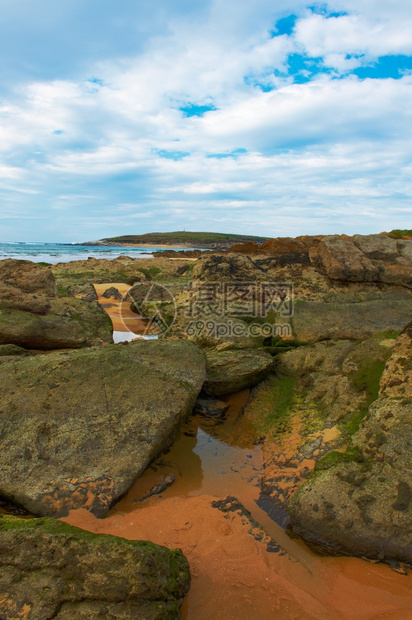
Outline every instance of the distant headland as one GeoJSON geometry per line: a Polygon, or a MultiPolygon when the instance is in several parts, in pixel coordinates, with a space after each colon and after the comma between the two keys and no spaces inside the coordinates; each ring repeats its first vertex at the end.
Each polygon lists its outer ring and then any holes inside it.
{"type": "Polygon", "coordinates": [[[204,249],[224,249],[238,243],[246,243],[251,241],[260,244],[270,238],[268,237],[224,233],[202,232],[174,231],[176,232],[154,233],[150,233],[139,235],[125,235],[116,237],[106,238],[95,241],[91,241],[81,244],[89,246],[109,245],[120,246],[139,246],[180,247],[178,248],[194,247],[204,249]]]}

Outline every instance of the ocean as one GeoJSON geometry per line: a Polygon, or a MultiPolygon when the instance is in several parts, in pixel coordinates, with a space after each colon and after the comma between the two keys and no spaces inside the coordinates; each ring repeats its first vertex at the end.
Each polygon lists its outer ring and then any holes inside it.
{"type": "Polygon", "coordinates": [[[161,248],[151,247],[140,248],[136,247],[106,246],[89,246],[69,244],[53,243],[21,242],[0,242],[0,261],[8,258],[23,259],[35,262],[57,263],[62,262],[68,262],[78,260],[86,260],[90,257],[98,258],[111,259],[124,255],[133,258],[143,257],[148,258],[152,256],[151,252],[156,251],[161,251],[161,248]]]}

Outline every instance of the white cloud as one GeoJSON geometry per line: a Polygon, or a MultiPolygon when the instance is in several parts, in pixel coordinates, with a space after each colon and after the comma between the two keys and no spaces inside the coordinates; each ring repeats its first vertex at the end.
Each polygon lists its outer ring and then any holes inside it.
{"type": "Polygon", "coordinates": [[[297,21],[294,33],[294,38],[299,49],[311,57],[321,57],[326,66],[334,67],[339,71],[346,71],[362,64],[362,55],[368,60],[386,55],[412,55],[412,18],[410,11],[399,16],[392,16],[392,19],[382,18],[378,15],[370,16],[364,16],[357,13],[332,17],[312,13],[297,21]],[[356,57],[347,58],[347,55],[356,57]]]}
{"type": "Polygon", "coordinates": [[[335,79],[323,74],[304,84],[291,84],[292,78],[275,76],[275,70],[286,71],[288,54],[295,52],[320,57],[338,72],[345,72],[361,61],[346,56],[363,53],[368,58],[387,53],[412,53],[412,40],[405,35],[410,26],[408,5],[396,6],[392,14],[382,2],[369,2],[364,10],[343,0],[338,9],[348,8],[352,14],[329,18],[309,12],[302,3],[283,2],[280,8],[267,0],[239,4],[226,0],[202,2],[201,19],[197,10],[183,15],[164,3],[165,17],[156,12],[156,27],[150,36],[150,14],[140,26],[142,37],[133,54],[85,61],[85,69],[62,79],[33,79],[19,83],[0,102],[0,176],[9,180],[1,185],[4,204],[15,201],[10,179],[18,179],[23,209],[15,215],[37,209],[50,218],[50,235],[62,231],[58,211],[80,225],[66,225],[68,234],[88,238],[83,224],[93,238],[126,232],[128,219],[138,222],[144,215],[145,231],[159,226],[182,228],[187,218],[198,229],[206,228],[281,234],[317,232],[380,230],[395,217],[394,228],[405,216],[405,202],[411,198],[411,115],[412,75],[396,80],[361,80],[352,76],[335,79]],[[271,38],[269,34],[278,18],[291,12],[299,16],[294,34],[271,38]],[[213,104],[217,109],[202,116],[186,118],[179,109],[184,103],[213,104]],[[265,93],[253,83],[260,82],[277,87],[265,93]],[[116,230],[113,215],[115,207],[120,210],[116,230]]]}

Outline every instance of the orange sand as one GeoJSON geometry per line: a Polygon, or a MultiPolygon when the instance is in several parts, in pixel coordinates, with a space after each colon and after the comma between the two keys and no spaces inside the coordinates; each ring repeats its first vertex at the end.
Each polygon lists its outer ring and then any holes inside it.
{"type": "Polygon", "coordinates": [[[107,299],[102,296],[105,291],[110,287],[114,287],[124,296],[131,287],[125,283],[101,283],[93,285],[98,296],[98,303],[109,306],[104,308],[111,319],[114,331],[126,332],[130,331],[137,334],[147,334],[147,322],[141,319],[140,317],[130,310],[130,301],[120,302],[116,299],[112,298],[107,299]]]}
{"type": "Polygon", "coordinates": [[[114,534],[128,539],[143,539],[174,548],[181,548],[189,560],[192,576],[192,587],[183,609],[183,618],[190,620],[208,620],[213,617],[237,620],[304,620],[308,619],[325,620],[404,620],[412,618],[412,604],[411,577],[400,576],[386,566],[370,564],[353,558],[320,558],[293,541],[286,541],[290,556],[280,556],[266,551],[266,547],[252,537],[238,515],[232,513],[228,519],[221,511],[211,507],[212,496],[203,495],[195,497],[153,497],[145,501],[145,507],[138,503],[132,512],[122,512],[116,507],[106,519],[99,520],[84,509],[73,511],[64,521],[94,532],[114,534]]]}

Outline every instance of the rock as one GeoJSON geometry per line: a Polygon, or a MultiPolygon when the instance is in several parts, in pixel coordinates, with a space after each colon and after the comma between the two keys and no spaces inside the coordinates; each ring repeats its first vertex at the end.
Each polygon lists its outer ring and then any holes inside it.
{"type": "Polygon", "coordinates": [[[9,344],[5,344],[7,345],[0,345],[0,357],[19,356],[31,356],[34,354],[33,353],[21,347],[15,345],[9,344]]]}
{"type": "Polygon", "coordinates": [[[249,255],[260,254],[267,254],[273,256],[283,256],[295,254],[308,254],[309,249],[317,245],[324,236],[299,236],[295,238],[283,237],[269,239],[260,244],[253,242],[241,243],[232,245],[227,251],[249,255]]]}
{"type": "Polygon", "coordinates": [[[4,308],[15,309],[36,314],[46,314],[50,308],[50,299],[42,295],[27,293],[13,286],[0,282],[0,308],[4,308]]]}
{"type": "Polygon", "coordinates": [[[149,498],[154,495],[159,495],[172,485],[176,480],[176,476],[171,473],[164,475],[162,479],[151,488],[145,495],[138,499],[134,500],[134,503],[138,503],[143,501],[149,498]]]}
{"type": "Polygon", "coordinates": [[[256,334],[252,336],[250,332],[248,324],[238,319],[229,317],[222,316],[214,320],[203,316],[196,318],[188,316],[187,311],[187,307],[183,309],[177,307],[177,319],[173,327],[174,332],[180,329],[188,336],[188,338],[203,348],[220,347],[241,350],[262,346],[262,339],[261,335],[256,334]]]}
{"type": "Polygon", "coordinates": [[[127,540],[110,535],[93,534],[50,518],[24,520],[14,516],[1,516],[0,521],[0,618],[32,618],[38,620],[53,618],[60,620],[111,618],[134,618],[138,620],[180,619],[179,609],[190,586],[190,575],[188,563],[180,550],[173,550],[148,542],[127,540]]]}
{"type": "Polygon", "coordinates": [[[90,283],[84,283],[86,284],[68,285],[68,291],[69,295],[76,297],[84,301],[89,302],[97,301],[98,299],[94,286],[90,283]]]}
{"type": "Polygon", "coordinates": [[[14,345],[8,344],[6,345],[0,345],[0,364],[6,363],[12,359],[18,359],[22,356],[31,356],[35,354],[21,347],[14,345]]]}
{"type": "Polygon", "coordinates": [[[222,282],[231,282],[248,281],[253,282],[260,273],[261,278],[265,273],[264,269],[257,267],[250,257],[236,254],[212,254],[198,260],[193,270],[193,278],[203,281],[222,282]]]}
{"type": "Polygon", "coordinates": [[[263,351],[253,350],[237,350],[239,351],[228,350],[224,351],[206,350],[207,362],[207,378],[203,388],[209,395],[216,396],[233,393],[252,386],[256,385],[266,377],[268,376],[273,368],[273,359],[270,354],[263,351]]]}
{"type": "Polygon", "coordinates": [[[176,274],[180,276],[182,276],[188,273],[192,264],[185,264],[187,265],[182,265],[177,268],[176,270],[176,274]]]}
{"type": "Polygon", "coordinates": [[[353,235],[353,242],[358,249],[370,260],[381,260],[389,262],[395,261],[399,256],[399,251],[397,247],[397,241],[388,237],[380,235],[353,235]]]}
{"type": "Polygon", "coordinates": [[[267,552],[272,553],[279,554],[279,556],[288,556],[288,552],[266,532],[262,525],[255,520],[249,510],[234,496],[229,496],[224,499],[212,501],[211,506],[219,510],[224,514],[226,518],[231,520],[240,519],[243,527],[247,526],[247,532],[257,541],[265,545],[267,552]]]}
{"type": "Polygon", "coordinates": [[[0,308],[14,309],[39,314],[45,314],[49,311],[50,305],[50,298],[55,297],[56,291],[54,276],[50,269],[25,260],[6,259],[0,262],[0,308]]]}
{"type": "Polygon", "coordinates": [[[331,303],[306,301],[301,301],[294,306],[294,314],[292,318],[294,335],[297,340],[304,342],[314,342],[327,339],[365,339],[377,333],[402,330],[412,317],[412,299],[374,299],[376,300],[354,303],[331,303]]]}
{"type": "Polygon", "coordinates": [[[116,287],[110,287],[104,291],[102,295],[102,297],[107,298],[105,299],[113,298],[119,300],[121,300],[123,296],[122,295],[118,290],[116,287]]]}
{"type": "Polygon", "coordinates": [[[231,246],[225,252],[233,252],[242,254],[251,255],[259,253],[260,245],[261,244],[251,241],[244,243],[238,243],[231,246]]]}
{"type": "Polygon", "coordinates": [[[258,435],[266,435],[265,452],[271,457],[266,460],[263,486],[266,494],[279,506],[285,508],[289,499],[297,489],[308,477],[324,456],[332,450],[345,450],[361,416],[366,414],[369,404],[377,398],[380,377],[396,340],[381,336],[358,343],[351,341],[326,341],[307,346],[300,346],[276,356],[276,373],[254,388],[244,410],[243,419],[254,426],[258,435]]]}
{"type": "Polygon", "coordinates": [[[190,413],[206,376],[204,353],[193,343],[182,341],[137,341],[125,346],[114,345],[36,356],[2,364],[0,368],[0,416],[2,431],[0,442],[0,494],[37,515],[60,516],[75,508],[84,507],[100,518],[124,494],[153,458],[170,446],[180,425],[190,413]]]}
{"type": "Polygon", "coordinates": [[[91,305],[79,299],[64,297],[56,298],[55,278],[51,270],[28,261],[9,259],[0,262],[0,345],[11,344],[23,347],[44,350],[67,348],[76,348],[112,342],[112,325],[107,315],[97,304],[91,305]]]}
{"type": "Polygon", "coordinates": [[[371,406],[359,429],[353,436],[348,452],[327,454],[329,466],[311,479],[297,491],[289,504],[289,510],[294,530],[305,538],[346,553],[380,559],[395,559],[412,563],[412,466],[410,458],[412,443],[412,330],[409,326],[398,338],[381,378],[379,397],[371,406]]]}
{"type": "Polygon", "coordinates": [[[412,289],[412,245],[410,241],[392,239],[384,235],[370,235],[366,236],[356,235],[352,238],[336,236],[325,237],[318,245],[310,249],[309,254],[311,262],[323,273],[333,280],[339,280],[351,282],[379,282],[396,285],[401,285],[412,289]]]}
{"type": "Polygon", "coordinates": [[[264,242],[260,246],[260,252],[272,255],[283,255],[293,253],[307,253],[312,247],[316,247],[324,237],[322,236],[313,236],[303,235],[295,238],[285,237],[270,239],[264,242]]]}
{"type": "Polygon", "coordinates": [[[128,299],[137,306],[147,302],[160,301],[170,302],[173,296],[173,293],[169,291],[169,288],[160,284],[152,283],[139,283],[130,288],[127,294],[127,299],[128,299]]]}
{"type": "Polygon", "coordinates": [[[16,288],[26,293],[33,293],[49,297],[54,297],[56,293],[56,286],[54,276],[50,268],[41,266],[36,263],[26,260],[7,259],[0,262],[0,281],[8,285],[16,288]]]}
{"type": "Polygon", "coordinates": [[[219,400],[205,396],[197,398],[193,411],[193,415],[198,415],[204,418],[209,419],[223,419],[226,413],[229,408],[229,404],[223,401],[219,400]]]}
{"type": "Polygon", "coordinates": [[[78,348],[112,342],[112,324],[107,314],[96,304],[90,304],[75,298],[68,297],[50,300],[50,310],[47,315],[43,316],[17,310],[0,308],[0,344],[12,344],[31,349],[49,350],[71,348],[78,348]]]}

